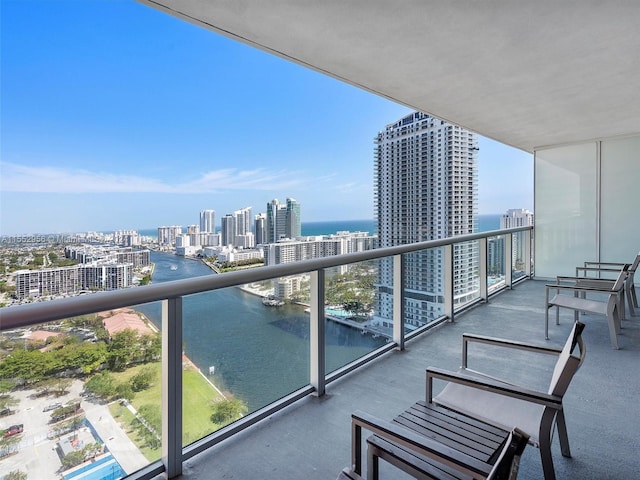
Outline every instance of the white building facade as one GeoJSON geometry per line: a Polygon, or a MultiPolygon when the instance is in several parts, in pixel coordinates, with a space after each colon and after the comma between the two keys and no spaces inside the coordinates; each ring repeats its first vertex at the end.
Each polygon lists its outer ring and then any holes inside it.
{"type": "MultiPolygon", "coordinates": [[[[477,213],[477,168],[476,164],[477,138],[472,132],[419,112],[415,112],[384,128],[375,139],[374,185],[375,205],[378,227],[379,247],[385,247],[474,233],[477,213]]],[[[444,249],[438,248],[405,256],[405,327],[410,328],[419,327],[443,315],[444,269],[444,249]]],[[[455,246],[454,306],[478,295],[477,266],[478,253],[476,243],[455,246]]],[[[393,272],[391,259],[380,263],[380,281],[376,319],[385,326],[392,325],[393,291],[393,272]]]]}
{"type": "Polygon", "coordinates": [[[170,246],[175,245],[176,237],[182,234],[182,226],[162,226],[157,229],[158,244],[164,246],[170,246]]]}
{"type": "Polygon", "coordinates": [[[208,209],[200,211],[200,220],[199,224],[200,228],[200,232],[207,233],[215,233],[215,210],[208,209]]]}
{"type": "MultiPolygon", "coordinates": [[[[500,228],[503,229],[520,227],[525,226],[533,226],[534,222],[534,214],[530,210],[524,209],[509,209],[506,213],[501,216],[500,223],[500,228]]],[[[526,251],[524,243],[524,235],[520,233],[513,236],[512,257],[513,266],[519,270],[524,268],[526,251]]]]}
{"type": "Polygon", "coordinates": [[[297,240],[286,239],[276,243],[263,245],[265,265],[274,265],[330,256],[368,250],[375,248],[377,237],[370,235],[366,232],[339,232],[335,234],[323,236],[301,237],[297,240]]]}

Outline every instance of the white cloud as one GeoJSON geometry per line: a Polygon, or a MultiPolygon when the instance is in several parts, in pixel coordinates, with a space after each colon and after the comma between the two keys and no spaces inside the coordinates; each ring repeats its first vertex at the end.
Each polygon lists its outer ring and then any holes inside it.
{"type": "Polygon", "coordinates": [[[301,172],[281,171],[273,171],[265,169],[241,170],[230,168],[209,171],[192,180],[172,183],[159,179],[129,175],[123,175],[77,169],[69,169],[54,167],[36,167],[0,162],[0,190],[6,192],[74,193],[169,193],[180,194],[213,193],[231,190],[263,190],[288,189],[308,182],[301,172]]]}

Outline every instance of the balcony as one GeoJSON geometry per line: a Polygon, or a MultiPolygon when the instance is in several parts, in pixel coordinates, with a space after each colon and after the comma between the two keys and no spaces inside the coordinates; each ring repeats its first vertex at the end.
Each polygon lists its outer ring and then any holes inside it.
{"type": "MultiPolygon", "coordinates": [[[[460,364],[461,335],[465,331],[544,344],[544,281],[528,280],[457,317],[454,323],[446,323],[428,333],[407,342],[405,350],[391,352],[359,370],[329,385],[325,397],[310,396],[270,417],[261,424],[185,462],[183,478],[194,479],[208,478],[209,472],[216,472],[215,478],[282,478],[331,479],[350,462],[350,414],[358,408],[386,419],[392,418],[425,394],[424,371],[426,365],[454,369],[460,364]]],[[[636,406],[640,385],[635,381],[640,344],[640,322],[637,317],[624,322],[623,347],[617,351],[611,349],[605,319],[587,315],[582,318],[586,325],[584,336],[587,349],[586,360],[574,379],[565,398],[569,437],[573,458],[561,457],[558,441],[554,438],[553,453],[557,479],[573,479],[635,478],[640,467],[637,454],[640,419],[636,406]]],[[[543,479],[538,449],[528,446],[523,457],[518,478],[532,480],[543,479]]],[[[547,344],[560,345],[571,327],[572,314],[561,315],[561,325],[552,327],[552,336],[547,344]]],[[[382,472],[381,478],[407,478],[389,469],[382,472]]],[[[535,383],[536,370],[532,369],[527,380],[535,383]]]]}
{"type": "MultiPolygon", "coordinates": [[[[162,301],[162,461],[144,460],[120,429],[114,429],[105,445],[132,478],[153,478],[159,475],[208,478],[213,470],[221,477],[258,478],[332,478],[350,462],[350,413],[358,408],[388,419],[424,395],[424,368],[430,365],[453,369],[459,365],[461,332],[467,331],[543,343],[544,282],[527,280],[532,262],[524,261],[524,271],[515,271],[512,265],[512,245],[531,245],[531,228],[524,227],[497,232],[491,232],[259,269],[190,279],[146,287],[8,308],[0,310],[2,331],[152,301],[162,301]],[[200,293],[303,272],[311,273],[311,310],[307,357],[297,356],[293,363],[308,364],[308,374],[300,386],[250,410],[246,416],[228,426],[185,441],[182,411],[185,400],[184,384],[183,345],[191,321],[188,304],[200,293]],[[426,249],[435,249],[445,260],[441,281],[447,292],[454,292],[457,245],[461,243],[478,249],[477,291],[461,300],[445,294],[442,315],[417,330],[402,328],[403,322],[393,322],[390,341],[351,363],[336,364],[327,343],[324,304],[327,271],[333,267],[386,258],[393,261],[393,297],[404,298],[404,257],[426,249]],[[488,245],[497,237],[504,241],[501,275],[487,275],[488,245]]],[[[575,459],[567,460],[554,451],[558,478],[604,478],[613,472],[615,477],[630,478],[639,466],[635,456],[638,416],[627,413],[639,391],[638,382],[630,382],[640,346],[640,324],[635,320],[627,321],[621,351],[610,350],[606,322],[601,318],[586,319],[587,360],[567,395],[567,419],[575,459]]],[[[19,445],[30,472],[49,473],[51,466],[38,451],[45,443],[31,434],[19,445]]],[[[541,468],[537,450],[529,448],[524,458],[522,478],[541,478],[541,468]]],[[[563,344],[572,316],[565,314],[559,327],[552,326],[551,345],[563,344]]],[[[393,303],[393,319],[408,318],[403,301],[393,303]]],[[[250,357],[250,330],[240,335],[250,357]]],[[[197,334],[206,342],[213,331],[207,327],[197,334]]],[[[11,456],[0,463],[3,472],[11,470],[11,456]]],[[[273,345],[273,356],[287,345],[273,345]]],[[[540,364],[535,366],[530,374],[535,379],[540,364]]],[[[94,414],[92,421],[99,424],[104,419],[94,414]]],[[[525,259],[530,257],[530,249],[525,248],[525,259]]]]}

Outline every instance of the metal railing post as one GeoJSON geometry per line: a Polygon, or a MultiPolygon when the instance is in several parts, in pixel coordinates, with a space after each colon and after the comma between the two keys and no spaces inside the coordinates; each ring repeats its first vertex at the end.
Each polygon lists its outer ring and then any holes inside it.
{"type": "Polygon", "coordinates": [[[162,459],[168,479],[174,478],[182,474],[182,352],[182,296],[162,301],[162,407],[162,459]]]}
{"type": "Polygon", "coordinates": [[[449,244],[444,246],[444,259],[443,263],[444,273],[444,314],[452,323],[454,320],[454,264],[453,245],[449,244]]]}
{"type": "Polygon", "coordinates": [[[393,257],[393,340],[396,344],[399,350],[404,350],[405,337],[404,332],[405,305],[404,288],[405,274],[404,263],[404,255],[400,254],[393,257]]]}
{"type": "Polygon", "coordinates": [[[479,240],[479,276],[480,298],[483,302],[488,302],[488,243],[487,238],[483,238],[479,240]]]}
{"type": "Polygon", "coordinates": [[[505,269],[505,285],[511,289],[513,285],[513,239],[512,234],[505,234],[505,246],[504,253],[505,257],[504,261],[505,269]]]}
{"type": "Polygon", "coordinates": [[[325,370],[326,355],[325,340],[325,310],[324,306],[325,298],[325,271],[322,269],[311,272],[310,313],[310,383],[314,387],[316,396],[321,396],[325,394],[326,379],[325,370]]]}

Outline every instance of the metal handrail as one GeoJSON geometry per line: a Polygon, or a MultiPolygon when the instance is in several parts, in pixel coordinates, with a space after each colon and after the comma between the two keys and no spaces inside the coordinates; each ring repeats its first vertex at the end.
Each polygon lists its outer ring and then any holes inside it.
{"type": "Polygon", "coordinates": [[[364,251],[254,269],[173,281],[127,289],[96,293],[35,303],[0,308],[0,331],[27,326],[108,310],[169,299],[286,276],[300,274],[343,265],[408,253],[496,236],[531,230],[534,228],[527,226],[458,236],[441,239],[364,251]]]}
{"type": "MultiPolygon", "coordinates": [[[[393,293],[394,297],[393,316],[393,342],[342,368],[344,373],[393,348],[403,349],[406,336],[404,330],[404,254],[444,246],[445,297],[444,316],[437,321],[454,320],[453,281],[454,274],[453,245],[479,239],[480,265],[480,300],[488,300],[487,281],[487,238],[505,235],[505,283],[508,288],[512,285],[511,270],[511,234],[525,231],[529,242],[534,227],[518,227],[379,249],[248,270],[192,278],[128,289],[112,291],[9,307],[0,309],[0,331],[58,320],[86,314],[158,301],[162,301],[162,394],[161,403],[163,423],[162,434],[163,460],[150,464],[128,477],[138,479],[149,479],[163,472],[169,479],[181,476],[183,463],[186,459],[218,443],[299,399],[310,394],[323,395],[329,379],[325,370],[326,359],[324,323],[324,269],[370,260],[388,258],[393,260],[393,293]],[[310,310],[310,384],[280,400],[273,403],[221,430],[213,433],[187,447],[182,447],[182,352],[183,298],[189,295],[252,283],[275,278],[305,273],[311,273],[310,310]]],[[[528,258],[525,269],[531,275],[531,262],[528,258]]],[[[334,373],[329,376],[335,379],[343,373],[334,373]]],[[[525,248],[527,258],[531,249],[525,248]]]]}

